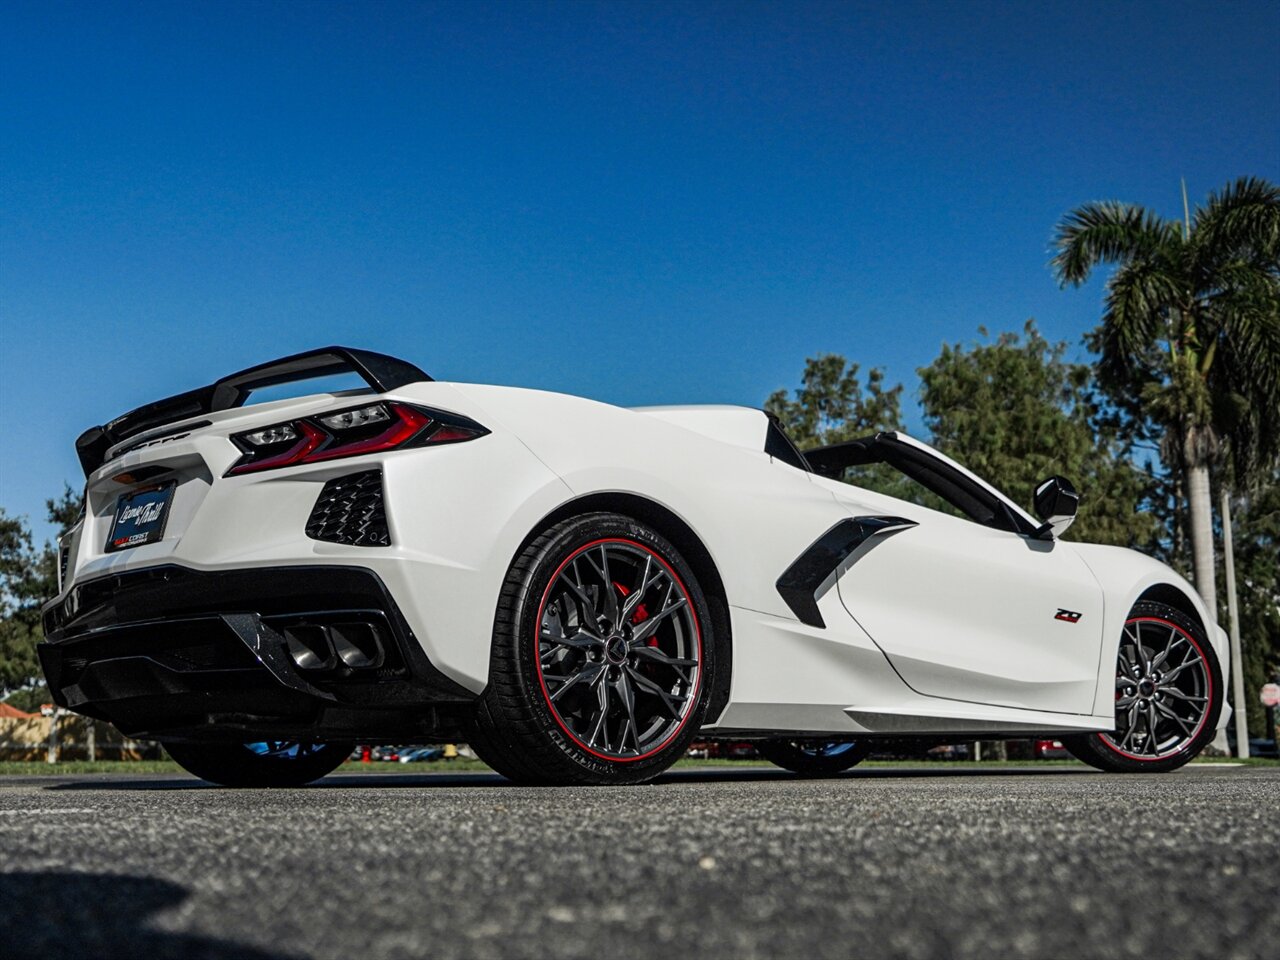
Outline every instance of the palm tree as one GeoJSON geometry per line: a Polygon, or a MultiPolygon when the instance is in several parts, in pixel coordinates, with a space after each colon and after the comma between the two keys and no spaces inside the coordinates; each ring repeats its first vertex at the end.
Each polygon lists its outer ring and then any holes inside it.
{"type": "Polygon", "coordinates": [[[1068,214],[1057,226],[1051,265],[1062,286],[1084,284],[1095,267],[1106,264],[1118,267],[1108,280],[1103,320],[1095,335],[1103,379],[1128,386],[1139,410],[1162,429],[1161,454],[1167,468],[1180,474],[1188,503],[1195,582],[1212,615],[1217,615],[1209,468],[1227,451],[1238,473],[1272,464],[1280,448],[1280,187],[1258,178],[1240,178],[1212,195],[1191,216],[1183,188],[1184,220],[1167,220],[1139,206],[1112,201],[1086,204],[1068,214]]]}

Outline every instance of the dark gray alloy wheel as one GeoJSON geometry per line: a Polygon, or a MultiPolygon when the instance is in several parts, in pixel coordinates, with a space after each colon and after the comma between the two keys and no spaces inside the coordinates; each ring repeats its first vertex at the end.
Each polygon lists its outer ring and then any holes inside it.
{"type": "Polygon", "coordinates": [[[300,786],[320,779],[340,766],[351,753],[352,745],[348,743],[313,743],[289,741],[270,741],[249,743],[165,742],[164,748],[176,762],[194,776],[223,786],[240,787],[281,787],[300,786]]]}
{"type": "Polygon", "coordinates": [[[470,736],[478,755],[505,776],[522,783],[635,783],[651,779],[680,757],[702,721],[711,685],[711,649],[707,604],[690,568],[675,548],[650,527],[618,514],[596,513],[563,521],[532,541],[513,564],[499,602],[494,633],[490,684],[477,706],[470,736]]]}
{"type": "Polygon", "coordinates": [[[1064,744],[1078,759],[1109,772],[1163,772],[1178,768],[1193,759],[1215,735],[1223,700],[1223,681],[1218,660],[1200,625],[1175,608],[1152,602],[1137,603],[1126,621],[1117,655],[1115,677],[1115,730],[1110,732],[1063,738],[1064,744]]]}
{"type": "Polygon", "coordinates": [[[805,739],[775,739],[760,742],[757,747],[761,755],[776,765],[804,776],[819,776],[835,774],[851,768],[866,758],[870,751],[870,744],[864,741],[805,739]]]}

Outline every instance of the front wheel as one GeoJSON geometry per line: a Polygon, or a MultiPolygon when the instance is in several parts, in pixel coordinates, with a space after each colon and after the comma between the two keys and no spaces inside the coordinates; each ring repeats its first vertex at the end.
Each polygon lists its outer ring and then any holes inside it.
{"type": "Polygon", "coordinates": [[[565,520],[534,539],[514,561],[500,596],[495,620],[489,686],[476,705],[469,737],[475,752],[498,772],[520,783],[585,784],[639,783],[651,779],[679,758],[702,723],[713,682],[711,622],[707,602],[688,564],[672,544],[649,526],[618,514],[594,513],[565,520]]]}
{"type": "Polygon", "coordinates": [[[176,762],[194,776],[223,786],[240,787],[292,787],[307,784],[330,773],[343,763],[351,753],[352,745],[344,743],[276,742],[238,743],[165,742],[165,749],[176,762]]]}
{"type": "Polygon", "coordinates": [[[866,758],[870,751],[870,746],[867,742],[849,741],[798,740],[778,739],[765,741],[757,744],[758,751],[771,762],[790,771],[807,776],[821,776],[835,774],[851,768],[866,758]]]}
{"type": "Polygon", "coordinates": [[[1146,601],[1136,604],[1126,621],[1117,656],[1115,676],[1115,731],[1063,738],[1064,746],[1080,760],[1108,772],[1167,772],[1188,763],[1214,737],[1224,698],[1224,681],[1216,655],[1200,625],[1173,607],[1146,601]]]}

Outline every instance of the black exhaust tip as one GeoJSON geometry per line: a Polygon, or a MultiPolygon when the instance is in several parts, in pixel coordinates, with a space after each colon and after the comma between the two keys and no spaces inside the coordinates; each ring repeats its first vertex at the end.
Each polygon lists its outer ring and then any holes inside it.
{"type": "Polygon", "coordinates": [[[319,670],[331,668],[336,665],[335,655],[326,635],[325,628],[317,625],[305,624],[296,624],[285,628],[283,632],[291,658],[301,670],[319,670]]]}
{"type": "Polygon", "coordinates": [[[376,631],[370,623],[334,623],[329,629],[330,640],[339,659],[347,666],[353,668],[375,668],[381,666],[384,658],[383,648],[376,631]]]}

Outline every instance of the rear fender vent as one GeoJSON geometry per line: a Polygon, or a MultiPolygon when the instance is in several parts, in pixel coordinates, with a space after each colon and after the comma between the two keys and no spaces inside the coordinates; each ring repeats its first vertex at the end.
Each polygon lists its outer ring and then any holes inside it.
{"type": "Polygon", "coordinates": [[[390,545],[391,539],[385,512],[381,470],[374,469],[332,479],[325,483],[308,520],[305,530],[307,536],[316,540],[355,546],[376,547],[390,545]]]}

